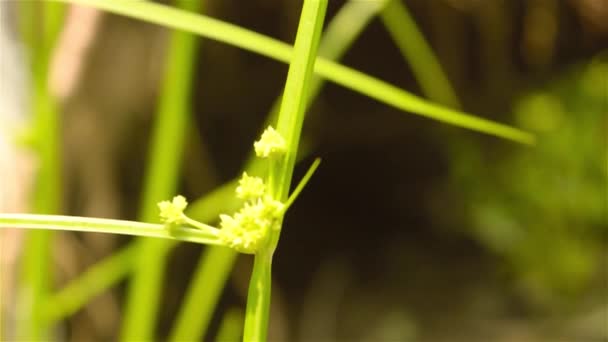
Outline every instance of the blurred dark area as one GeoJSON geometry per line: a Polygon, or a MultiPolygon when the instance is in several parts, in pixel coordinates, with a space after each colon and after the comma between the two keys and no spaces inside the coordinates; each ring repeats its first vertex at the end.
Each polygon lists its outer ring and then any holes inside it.
{"type": "MultiPolygon", "coordinates": [[[[405,2],[439,59],[466,112],[525,129],[537,135],[538,144],[531,147],[457,128],[398,110],[328,82],[310,108],[302,137],[311,151],[296,167],[295,181],[303,175],[315,156],[323,159],[320,168],[287,216],[275,260],[271,337],[291,341],[608,341],[608,224],[607,220],[608,8],[607,0],[409,0],[405,2]]],[[[160,27],[101,13],[89,38],[90,45],[61,98],[65,144],[66,214],[134,219],[137,213],[168,34],[160,27]]],[[[287,65],[223,44],[201,38],[192,102],[194,113],[185,154],[179,193],[193,200],[239,175],[272,105],[285,83],[287,65]]],[[[374,19],[340,62],[424,97],[413,73],[379,19],[374,19]]],[[[208,1],[205,14],[292,43],[302,1],[208,1]]],[[[91,234],[61,234],[58,278],[61,285],[130,240],[91,234]]],[[[70,319],[63,332],[68,340],[114,340],[120,321],[121,285],[70,319]]],[[[167,274],[159,336],[167,335],[202,249],[198,245],[182,244],[173,252],[167,274]]],[[[218,311],[244,305],[252,257],[240,257],[218,311]]],[[[326,18],[328,22],[345,1],[331,0],[326,18]]],[[[61,58],[70,60],[69,47],[61,58]]],[[[220,313],[211,326],[217,330],[220,313]]]]}

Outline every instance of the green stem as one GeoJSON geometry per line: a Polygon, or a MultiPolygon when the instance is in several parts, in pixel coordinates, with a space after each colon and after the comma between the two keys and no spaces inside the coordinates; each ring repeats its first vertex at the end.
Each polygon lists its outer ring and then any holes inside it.
{"type": "Polygon", "coordinates": [[[283,209],[283,212],[286,212],[298,197],[301,192],[305,187],[319,166],[321,161],[320,157],[315,159],[315,160],[306,173],[300,181],[287,200],[283,209]]]}
{"type": "MultiPolygon", "coordinates": [[[[285,157],[277,161],[270,161],[268,177],[271,196],[276,199],[283,202],[287,199],[296,159],[297,153],[314,66],[327,6],[327,0],[305,0],[303,6],[294,46],[294,53],[290,64],[278,119],[277,130],[285,138],[287,149],[285,157]]],[[[244,341],[266,341],[268,326],[271,289],[271,279],[272,257],[279,239],[281,221],[277,230],[271,230],[268,242],[255,256],[255,260],[249,287],[244,330],[244,341]]]]}
{"type": "Polygon", "coordinates": [[[263,251],[256,254],[248,291],[243,340],[244,342],[257,341],[266,341],[268,328],[271,293],[271,276],[272,252],[267,251],[263,251]]]}
{"type": "Polygon", "coordinates": [[[105,233],[178,240],[188,242],[193,242],[203,244],[219,245],[220,243],[217,237],[217,229],[210,230],[208,229],[203,230],[194,228],[180,226],[168,228],[164,225],[121,220],[106,219],[72,216],[50,215],[22,214],[4,214],[0,213],[0,227],[5,227],[27,229],[40,229],[49,230],[90,232],[105,233]]]}

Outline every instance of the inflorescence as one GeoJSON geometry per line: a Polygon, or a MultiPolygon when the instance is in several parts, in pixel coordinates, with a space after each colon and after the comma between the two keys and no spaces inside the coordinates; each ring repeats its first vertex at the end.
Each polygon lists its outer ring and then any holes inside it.
{"type": "MultiPolygon", "coordinates": [[[[284,203],[274,199],[268,192],[267,186],[262,178],[251,176],[244,172],[236,189],[236,197],[244,201],[243,206],[232,215],[220,214],[220,229],[205,225],[189,218],[184,213],[187,203],[183,196],[175,196],[172,201],[163,201],[158,204],[160,211],[161,220],[170,228],[181,225],[187,225],[208,231],[211,235],[216,236],[221,244],[243,253],[254,254],[266,240],[271,229],[279,229],[279,222],[286,209],[284,203]]],[[[285,141],[281,135],[271,127],[268,127],[262,135],[260,140],[254,143],[256,155],[261,158],[275,158],[286,154],[286,146],[285,141]]]]}

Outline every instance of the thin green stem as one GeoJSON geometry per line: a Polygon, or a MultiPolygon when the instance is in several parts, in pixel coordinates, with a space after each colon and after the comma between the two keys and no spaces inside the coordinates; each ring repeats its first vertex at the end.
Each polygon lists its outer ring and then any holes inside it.
{"type": "MultiPolygon", "coordinates": [[[[150,222],[157,219],[157,203],[172,196],[176,190],[190,110],[191,85],[194,73],[194,64],[198,42],[197,37],[184,32],[173,32],[170,43],[161,98],[153,134],[140,211],[140,220],[150,222]]],[[[153,340],[160,301],[167,255],[172,245],[165,241],[160,240],[138,239],[137,265],[129,286],[121,337],[122,341],[145,340],[153,340]],[[143,306],[147,310],[140,310],[143,306]]],[[[196,12],[201,10],[202,1],[180,0],[176,5],[186,10],[196,12]]],[[[123,2],[130,7],[137,7],[140,2],[123,2]]]]}
{"type": "Polygon", "coordinates": [[[215,231],[203,230],[181,226],[168,228],[164,225],[121,220],[95,218],[71,216],[26,214],[4,214],[0,213],[0,227],[5,227],[27,229],[37,229],[67,231],[75,231],[105,233],[158,238],[178,240],[182,241],[216,245],[220,244],[215,231]]]}
{"type": "Polygon", "coordinates": [[[320,157],[315,159],[315,160],[306,173],[300,181],[289,197],[284,206],[283,210],[285,213],[298,197],[301,192],[305,187],[319,166],[321,161],[320,157]]]}
{"type": "Polygon", "coordinates": [[[219,229],[218,229],[214,227],[200,222],[192,219],[184,215],[184,221],[190,225],[202,231],[208,231],[212,232],[217,236],[219,233],[219,229]]]}
{"type": "MultiPolygon", "coordinates": [[[[534,144],[534,135],[515,128],[444,107],[432,103],[380,80],[347,67],[334,63],[323,58],[317,58],[314,71],[328,80],[392,106],[396,108],[450,124],[521,143],[528,144],[534,144]]],[[[127,2],[116,0],[60,0],[91,6],[119,14],[169,27],[194,33],[257,53],[284,62],[288,62],[292,59],[293,51],[292,47],[284,43],[254,32],[218,20],[173,9],[166,6],[145,2],[127,2]]]]}
{"type": "Polygon", "coordinates": [[[283,159],[271,163],[270,170],[276,172],[273,182],[269,184],[271,195],[278,200],[283,202],[287,199],[297,156],[303,122],[305,115],[306,104],[311,83],[315,61],[326,9],[327,1],[319,0],[309,0],[304,3],[294,47],[294,55],[288,73],[277,124],[277,131],[284,137],[287,147],[287,152],[283,159]]]}
{"type": "MultiPolygon", "coordinates": [[[[284,158],[276,161],[271,160],[268,177],[270,194],[274,199],[284,202],[287,198],[295,164],[304,116],[316,57],[327,6],[327,0],[305,0],[303,6],[294,46],[294,54],[290,64],[278,119],[277,130],[285,139],[287,150],[284,158]]],[[[276,248],[280,232],[282,218],[278,224],[279,229],[271,230],[268,242],[255,256],[254,265],[249,286],[248,297],[245,320],[244,341],[265,341],[267,336],[271,290],[271,271],[273,254],[276,248]]]]}
{"type": "Polygon", "coordinates": [[[243,340],[244,342],[257,341],[266,341],[268,328],[270,302],[271,296],[271,275],[272,253],[268,251],[261,251],[254,257],[254,264],[248,290],[247,303],[245,319],[243,340]]]}

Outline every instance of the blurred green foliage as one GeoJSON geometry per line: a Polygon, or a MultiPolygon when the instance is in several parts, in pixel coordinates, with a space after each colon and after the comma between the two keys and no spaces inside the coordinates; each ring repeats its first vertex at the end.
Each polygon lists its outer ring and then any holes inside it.
{"type": "Polygon", "coordinates": [[[462,197],[466,230],[484,246],[504,259],[519,288],[535,302],[545,304],[556,303],[557,299],[571,298],[592,286],[594,277],[598,274],[604,243],[602,236],[608,231],[606,219],[607,169],[606,137],[608,126],[606,121],[608,61],[597,58],[592,63],[574,68],[546,86],[527,92],[514,106],[513,114],[521,127],[536,134],[538,143],[534,148],[513,149],[504,153],[496,153],[497,146],[486,147],[473,143],[465,143],[460,139],[453,142],[457,152],[451,158],[451,189],[462,197]]]}

